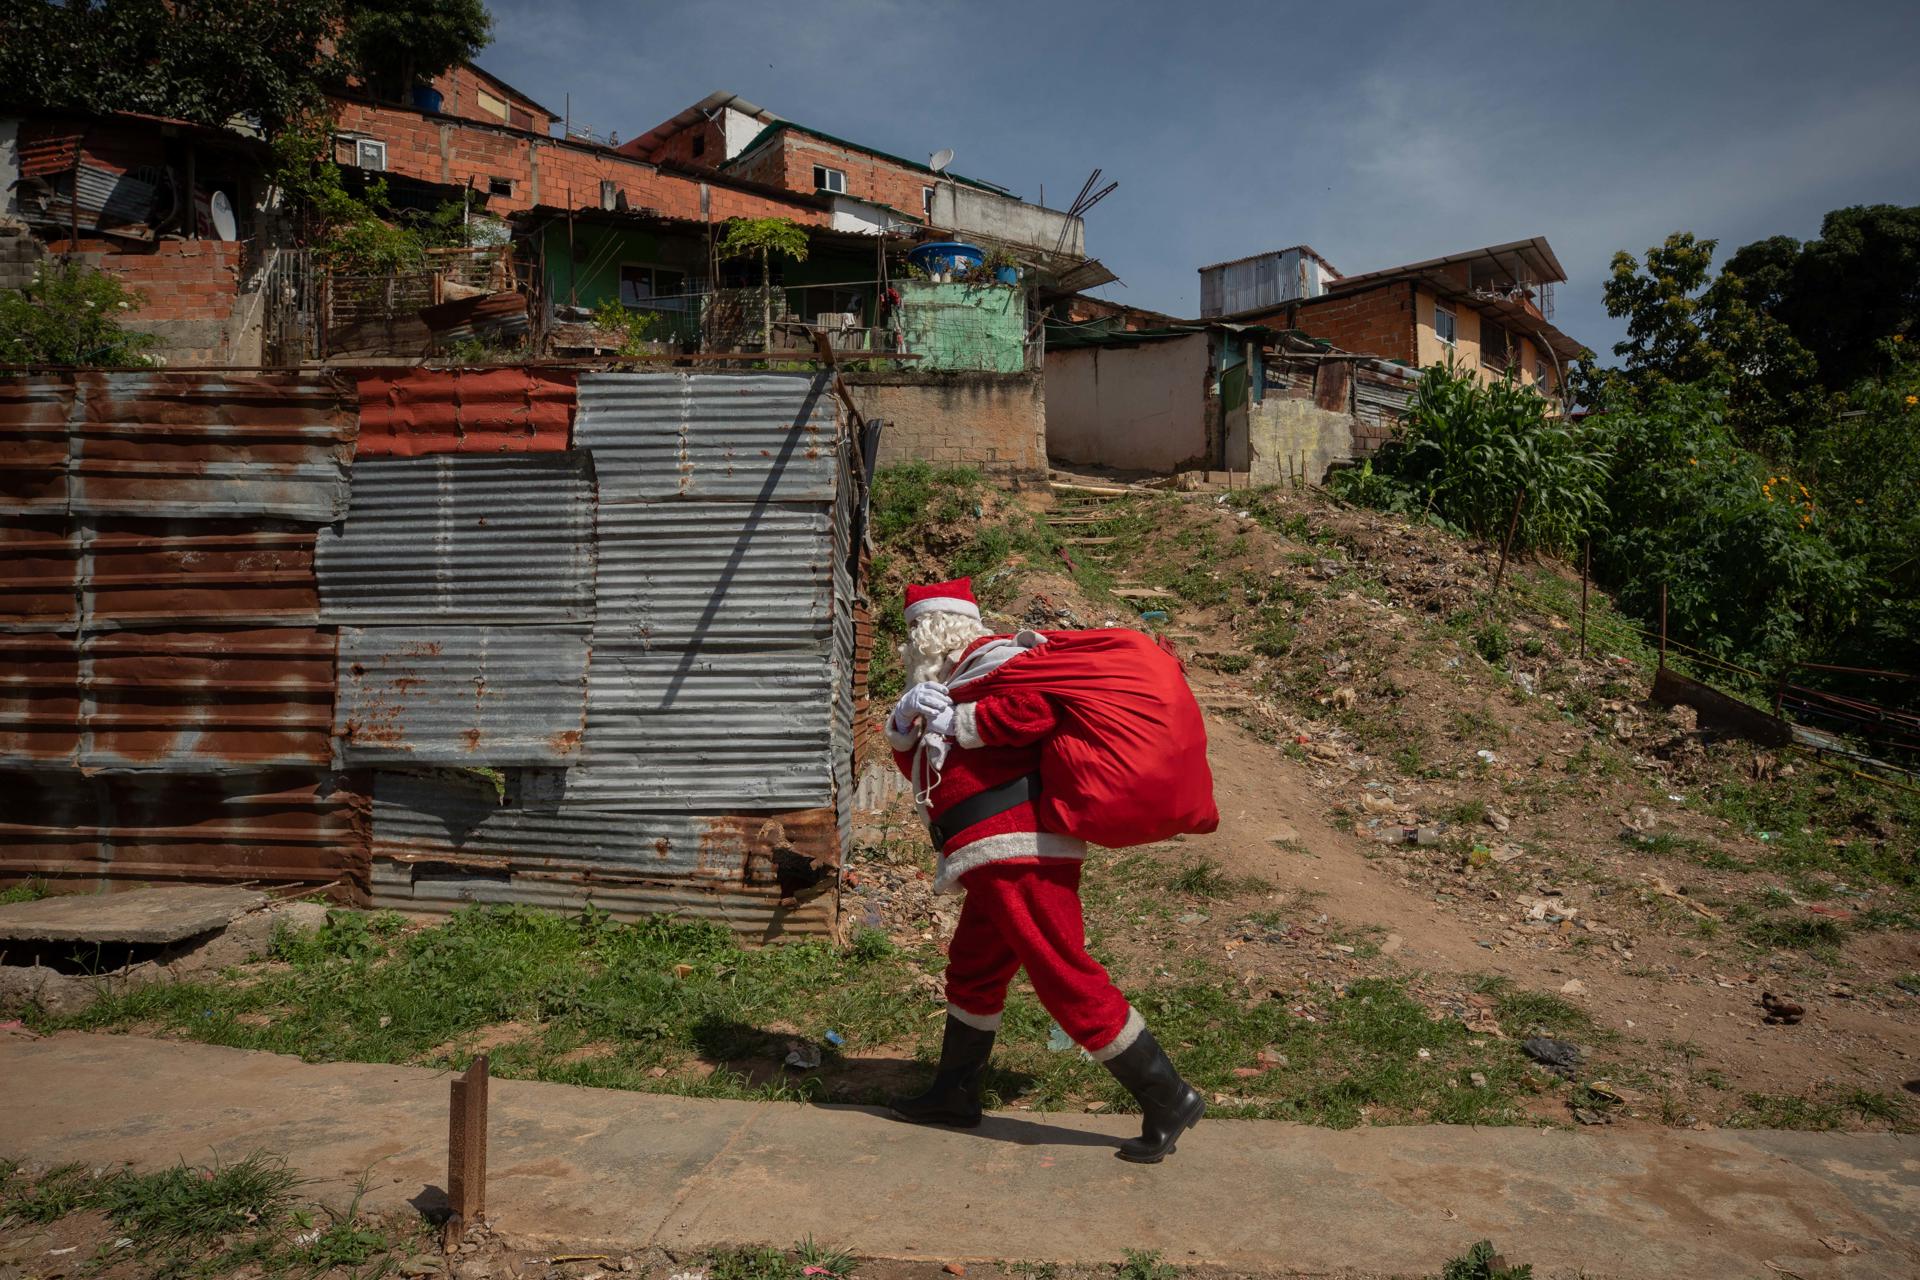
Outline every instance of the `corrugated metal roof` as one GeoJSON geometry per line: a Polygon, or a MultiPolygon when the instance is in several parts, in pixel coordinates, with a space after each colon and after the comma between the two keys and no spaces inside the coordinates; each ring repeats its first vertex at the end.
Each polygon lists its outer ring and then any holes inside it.
{"type": "Polygon", "coordinates": [[[799,648],[818,651],[828,635],[831,585],[826,571],[833,554],[828,511],[823,505],[776,507],[737,503],[642,503],[602,506],[598,515],[597,618],[603,637],[658,647],[743,647],[764,651],[799,648]]]}
{"type": "Polygon", "coordinates": [[[410,459],[363,459],[353,466],[353,502],[343,528],[320,535],[317,573],[324,619],[340,624],[417,623],[428,620],[482,624],[588,621],[592,616],[593,564],[593,512],[589,460],[580,454],[531,454],[511,457],[455,455],[410,459]]]}
{"type": "Polygon", "coordinates": [[[587,627],[345,627],[340,630],[337,729],[344,761],[349,764],[403,761],[452,765],[563,766],[579,757],[586,717],[587,627]]]}
{"type": "Polygon", "coordinates": [[[569,371],[511,367],[473,370],[410,369],[364,371],[357,378],[361,417],[358,457],[470,453],[558,452],[568,447],[576,395],[574,375],[569,371]]]}
{"type": "Polygon", "coordinates": [[[835,406],[825,371],[817,376],[665,373],[585,373],[580,380],[576,442],[594,453],[601,503],[687,498],[788,502],[830,502],[834,496],[836,468],[835,406]]]}
{"type": "Polygon", "coordinates": [[[0,792],[10,801],[0,813],[0,845],[6,846],[8,874],[61,876],[71,888],[138,880],[252,881],[321,885],[343,880],[364,887],[367,877],[367,829],[362,798],[337,787],[325,772],[287,770],[201,775],[84,775],[74,772],[0,773],[0,792]]]}
{"type": "Polygon", "coordinates": [[[110,632],[75,635],[0,635],[0,766],[107,771],[211,772],[292,764],[327,765],[331,758],[334,638],[311,629],[275,628],[258,630],[110,632]]]}

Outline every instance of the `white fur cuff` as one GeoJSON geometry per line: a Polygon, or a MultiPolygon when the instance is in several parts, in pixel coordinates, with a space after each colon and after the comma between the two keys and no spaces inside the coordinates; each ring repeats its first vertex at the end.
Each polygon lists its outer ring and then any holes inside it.
{"type": "Polygon", "coordinates": [[[947,1008],[949,1016],[966,1025],[982,1031],[995,1032],[1000,1028],[1003,1015],[999,1013],[988,1015],[973,1014],[949,1002],[947,1008]]]}
{"type": "Polygon", "coordinates": [[[977,704],[972,702],[954,703],[953,712],[953,737],[958,746],[965,749],[977,749],[984,745],[979,735],[977,727],[977,704]]]}
{"type": "Polygon", "coordinates": [[[1106,1046],[1088,1052],[1094,1061],[1104,1063],[1123,1053],[1135,1043],[1146,1029],[1144,1020],[1137,1010],[1129,1007],[1128,1016],[1118,1036],[1106,1046]]]}

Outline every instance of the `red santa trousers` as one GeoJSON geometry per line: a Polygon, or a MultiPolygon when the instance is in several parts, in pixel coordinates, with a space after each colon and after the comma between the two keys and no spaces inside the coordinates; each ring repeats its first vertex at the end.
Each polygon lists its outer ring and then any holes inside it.
{"type": "Polygon", "coordinates": [[[1043,1007],[1069,1036],[1097,1060],[1104,1061],[1124,1051],[1137,1040],[1145,1024],[1103,968],[1086,950],[1084,924],[1078,892],[1082,865],[1075,860],[1032,863],[992,863],[964,874],[965,901],[949,952],[946,988],[950,1014],[981,1030],[998,1030],[1010,981],[1023,966],[1043,1007]]]}

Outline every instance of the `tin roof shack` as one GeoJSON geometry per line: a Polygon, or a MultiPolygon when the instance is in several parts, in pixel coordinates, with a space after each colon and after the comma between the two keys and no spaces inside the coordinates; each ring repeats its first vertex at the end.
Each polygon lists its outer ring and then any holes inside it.
{"type": "Polygon", "coordinates": [[[1201,268],[1203,314],[1208,317],[1254,322],[1299,330],[1348,350],[1424,367],[1437,363],[1456,363],[1486,382],[1511,373],[1518,381],[1556,398],[1562,390],[1564,365],[1579,355],[1584,346],[1553,326],[1553,287],[1567,278],[1545,237],[1535,237],[1357,275],[1343,275],[1305,246],[1201,268]]]}
{"type": "MultiPolygon", "coordinates": [[[[323,611],[342,628],[336,738],[347,762],[373,768],[372,900],[407,910],[448,910],[469,901],[702,915],[756,936],[835,931],[839,864],[850,833],[856,665],[853,562],[856,442],[823,375],[581,373],[571,448],[564,452],[363,458],[356,463],[353,508],[319,553],[323,611]]],[[[405,397],[439,406],[455,396],[405,397]]],[[[402,398],[374,387],[374,403],[402,398]]]]}
{"type": "Polygon", "coordinates": [[[160,339],[152,351],[172,365],[258,365],[261,349],[260,267],[277,229],[258,215],[271,161],[269,146],[257,138],[186,122],[125,113],[97,117],[55,112],[0,119],[0,135],[14,134],[17,177],[0,196],[6,211],[27,223],[43,250],[17,237],[6,247],[15,278],[44,252],[75,252],[88,264],[120,276],[146,299],[130,323],[160,339]]]}
{"type": "Polygon", "coordinates": [[[331,769],[335,636],[321,625],[314,572],[315,533],[345,513],[355,420],[345,384],[322,377],[74,371],[0,381],[0,731],[0,878],[43,876],[85,887],[115,887],[152,880],[247,881],[365,889],[365,806],[331,769]]]}
{"type": "Polygon", "coordinates": [[[1244,468],[1252,485],[1288,482],[1322,483],[1330,469],[1371,455],[1391,435],[1412,398],[1420,374],[1417,369],[1368,356],[1341,351],[1298,332],[1274,334],[1263,352],[1261,393],[1249,400],[1244,454],[1236,453],[1234,470],[1244,468]]]}

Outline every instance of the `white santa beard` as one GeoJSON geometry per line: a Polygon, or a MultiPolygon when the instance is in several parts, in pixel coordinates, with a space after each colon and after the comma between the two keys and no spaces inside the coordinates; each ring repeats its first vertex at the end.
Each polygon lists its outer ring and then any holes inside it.
{"type": "Polygon", "coordinates": [[[901,652],[908,686],[930,681],[944,683],[970,644],[992,633],[978,621],[965,615],[942,612],[928,615],[915,623],[901,652]]]}

